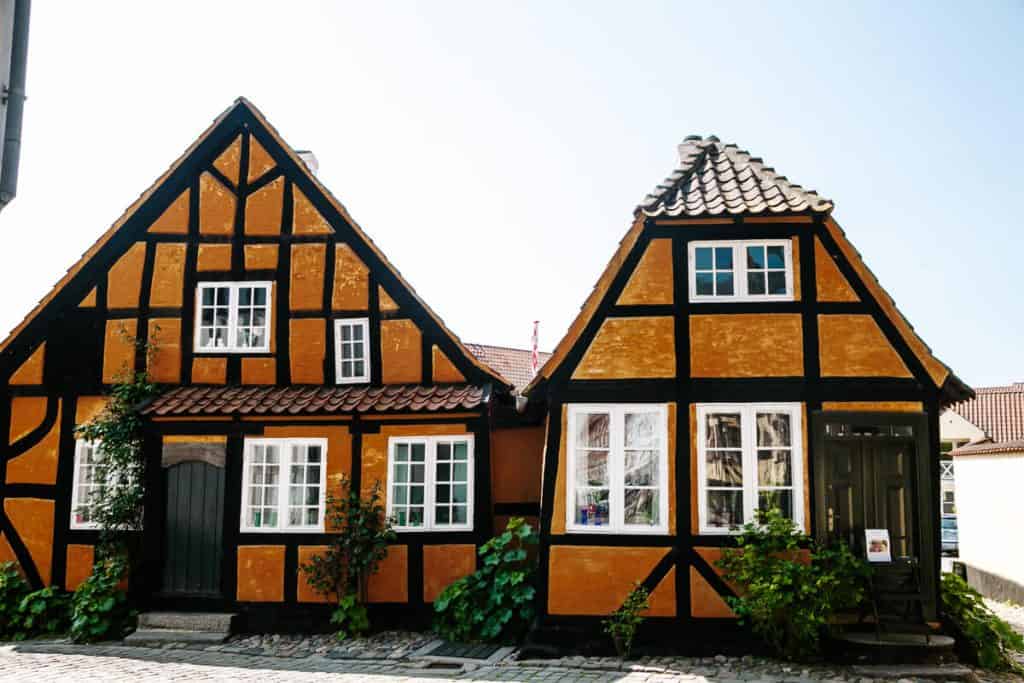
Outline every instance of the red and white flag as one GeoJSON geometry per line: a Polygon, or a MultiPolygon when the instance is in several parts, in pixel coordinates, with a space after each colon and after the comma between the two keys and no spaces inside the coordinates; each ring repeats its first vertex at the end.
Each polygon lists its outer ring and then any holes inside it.
{"type": "Polygon", "coordinates": [[[532,375],[535,377],[539,369],[538,333],[539,321],[534,321],[533,326],[531,350],[531,361],[532,375]]]}

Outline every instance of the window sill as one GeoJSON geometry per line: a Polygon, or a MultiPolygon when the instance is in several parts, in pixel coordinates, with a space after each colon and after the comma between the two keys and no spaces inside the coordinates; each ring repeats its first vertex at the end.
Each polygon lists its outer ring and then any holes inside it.
{"type": "Polygon", "coordinates": [[[254,528],[240,527],[239,532],[250,534],[291,534],[314,533],[327,533],[322,525],[321,527],[297,527],[275,528],[254,528]]]}
{"type": "Polygon", "coordinates": [[[793,295],[765,295],[729,296],[702,296],[694,295],[689,298],[689,303],[756,303],[779,302],[792,302],[796,300],[793,295]]]}
{"type": "Polygon", "coordinates": [[[580,526],[566,524],[566,533],[580,534],[609,535],[615,534],[620,535],[670,535],[667,527],[630,527],[594,526],[580,526]]]}
{"type": "Polygon", "coordinates": [[[236,355],[249,354],[253,355],[262,354],[271,354],[271,351],[269,347],[251,348],[237,348],[227,347],[205,348],[195,348],[193,353],[197,355],[236,355]]]}
{"type": "Polygon", "coordinates": [[[397,533],[425,533],[448,532],[469,532],[473,531],[472,525],[467,525],[463,526],[435,526],[429,527],[425,526],[419,527],[405,527],[393,526],[392,529],[397,533]]]}

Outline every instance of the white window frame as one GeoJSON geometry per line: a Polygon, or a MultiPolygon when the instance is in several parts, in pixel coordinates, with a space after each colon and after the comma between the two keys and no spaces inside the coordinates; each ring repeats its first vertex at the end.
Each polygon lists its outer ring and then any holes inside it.
{"type": "Polygon", "coordinates": [[[324,532],[325,524],[327,465],[329,456],[326,438],[247,438],[244,442],[240,523],[240,531],[244,533],[272,533],[324,532]],[[293,454],[292,446],[319,446],[323,455],[320,469],[318,525],[289,525],[288,520],[288,497],[289,477],[293,454]],[[277,527],[256,527],[248,524],[247,515],[251,493],[250,482],[253,447],[258,445],[269,445],[278,446],[280,453],[278,487],[278,519],[279,523],[277,527]]]}
{"type": "Polygon", "coordinates": [[[689,301],[697,303],[702,302],[750,302],[773,301],[791,301],[795,300],[792,248],[792,239],[751,239],[747,240],[712,240],[692,241],[688,243],[688,257],[689,301]],[[748,294],[746,251],[747,246],[783,246],[786,286],[786,294],[748,294]],[[733,254],[733,272],[734,291],[733,295],[698,295],[696,285],[696,263],[695,252],[697,248],[722,248],[731,247],[733,254]]]}
{"type": "Polygon", "coordinates": [[[370,357],[369,326],[369,318],[341,318],[335,320],[335,375],[337,384],[356,384],[367,383],[371,380],[370,357]],[[364,372],[361,376],[343,377],[342,370],[343,363],[342,352],[342,329],[346,326],[361,326],[363,335],[362,341],[364,351],[363,362],[364,372]]]}
{"type": "Polygon", "coordinates": [[[388,459],[386,505],[386,515],[392,522],[394,530],[403,532],[472,531],[475,507],[475,459],[474,438],[473,434],[457,434],[453,435],[423,436],[402,436],[390,437],[388,443],[388,459]],[[466,441],[467,446],[467,519],[465,524],[437,524],[435,520],[436,454],[438,442],[466,441]],[[395,461],[395,447],[400,444],[425,444],[424,507],[424,524],[420,526],[398,525],[393,514],[393,500],[392,489],[395,461]]]}
{"type": "Polygon", "coordinates": [[[731,535],[740,533],[741,529],[709,525],[707,518],[706,447],[706,415],[720,413],[739,413],[741,417],[741,439],[743,478],[743,505],[744,523],[755,520],[758,501],[758,490],[756,414],[765,412],[784,413],[790,415],[792,486],[793,523],[801,530],[805,530],[804,509],[804,499],[805,495],[802,408],[801,403],[703,403],[696,405],[697,432],[693,437],[697,439],[698,513],[700,533],[708,535],[731,535]]]}
{"type": "Polygon", "coordinates": [[[668,481],[668,458],[674,455],[669,453],[669,438],[667,420],[668,409],[666,404],[629,403],[625,404],[569,404],[567,413],[566,466],[566,530],[574,533],[603,534],[668,534],[669,486],[675,485],[668,481]],[[625,466],[624,445],[624,414],[629,413],[645,413],[658,412],[660,423],[659,429],[658,486],[659,524],[653,526],[624,523],[624,470],[625,466]],[[604,413],[610,415],[609,428],[609,524],[601,526],[576,524],[575,517],[576,483],[576,450],[577,420],[581,414],[604,413]]]}
{"type": "Polygon", "coordinates": [[[100,457],[98,444],[87,440],[77,439],[75,445],[73,477],[71,496],[71,508],[69,520],[69,528],[75,530],[94,530],[100,528],[98,523],[94,521],[86,522],[80,522],[76,520],[76,512],[83,507],[91,507],[88,505],[84,506],[78,503],[77,498],[81,475],[80,470],[83,451],[87,448],[92,448],[96,458],[100,457]]]}
{"type": "Polygon", "coordinates": [[[266,353],[270,351],[270,342],[273,331],[273,288],[273,281],[238,281],[232,282],[204,281],[196,284],[193,352],[200,354],[248,353],[266,353]],[[239,297],[238,292],[240,287],[262,288],[266,290],[267,307],[265,343],[259,347],[242,347],[237,345],[238,327],[238,315],[239,297]],[[230,288],[229,303],[228,338],[229,344],[224,347],[202,347],[200,343],[201,335],[202,294],[205,289],[230,288]]]}

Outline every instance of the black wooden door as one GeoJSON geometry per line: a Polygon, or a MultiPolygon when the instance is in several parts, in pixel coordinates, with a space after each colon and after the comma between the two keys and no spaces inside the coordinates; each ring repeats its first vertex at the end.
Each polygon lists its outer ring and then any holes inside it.
{"type": "Polygon", "coordinates": [[[221,597],[221,585],[224,473],[224,467],[197,460],[187,460],[165,468],[166,528],[162,592],[201,597],[221,597]]]}
{"type": "Polygon", "coordinates": [[[893,558],[914,555],[913,527],[914,501],[913,485],[914,465],[914,444],[908,441],[845,438],[826,441],[825,470],[826,523],[828,535],[845,541],[860,555],[864,555],[864,530],[868,528],[889,530],[893,558]]]}

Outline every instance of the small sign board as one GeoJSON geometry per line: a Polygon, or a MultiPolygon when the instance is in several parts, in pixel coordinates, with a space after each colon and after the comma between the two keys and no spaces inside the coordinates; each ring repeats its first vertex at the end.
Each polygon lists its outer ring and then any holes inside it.
{"type": "Polygon", "coordinates": [[[888,529],[865,529],[867,558],[869,562],[892,562],[890,538],[888,529]]]}

